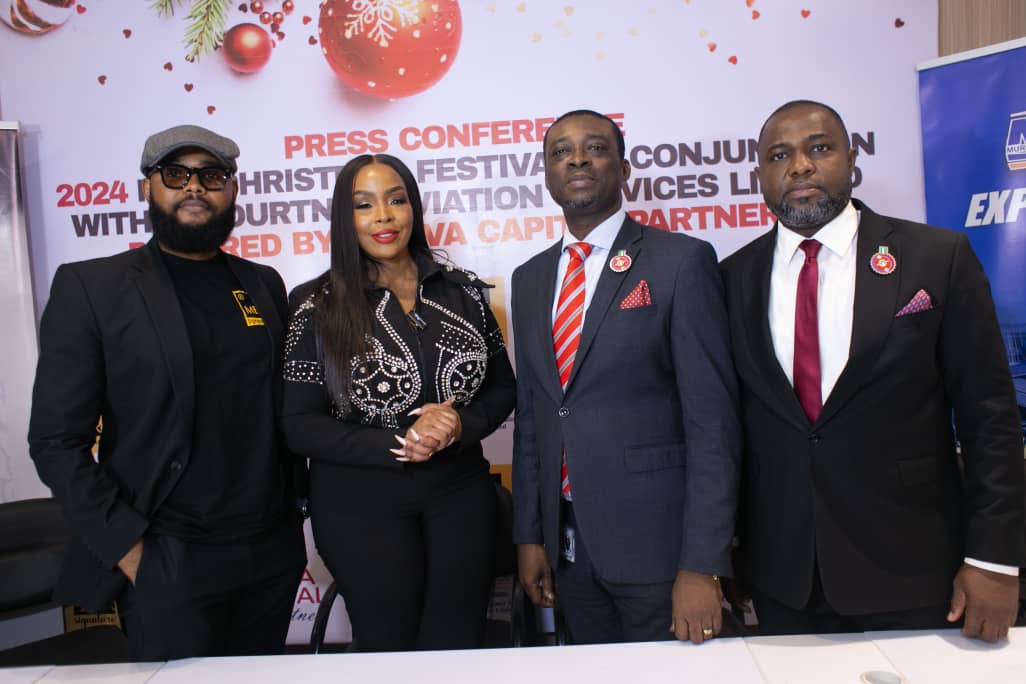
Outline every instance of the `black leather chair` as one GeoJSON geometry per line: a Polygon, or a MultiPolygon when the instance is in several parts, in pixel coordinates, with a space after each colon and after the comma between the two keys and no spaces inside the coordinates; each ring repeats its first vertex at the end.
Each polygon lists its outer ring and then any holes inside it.
{"type": "MultiPolygon", "coordinates": [[[[50,599],[60,569],[64,547],[70,535],[59,506],[54,499],[31,499],[0,504],[0,620],[14,619],[57,607],[50,599]]],[[[96,626],[43,639],[0,651],[0,667],[84,664],[128,661],[127,640],[119,628],[108,626],[96,626]]]]}

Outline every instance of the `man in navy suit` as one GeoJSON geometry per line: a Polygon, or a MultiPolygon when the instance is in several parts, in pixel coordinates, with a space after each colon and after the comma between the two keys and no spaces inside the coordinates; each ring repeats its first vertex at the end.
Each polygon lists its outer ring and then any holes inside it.
{"type": "Polygon", "coordinates": [[[879,215],[851,196],[855,157],[842,118],[825,104],[794,100],[771,114],[760,133],[758,173],[767,206],[779,217],[775,228],[722,262],[735,364],[739,375],[745,441],[740,538],[759,623],[764,634],[938,628],[964,618],[962,633],[990,641],[1004,637],[1015,618],[1018,593],[1017,567],[1024,564],[1023,448],[1016,401],[987,279],[964,234],[879,215]]]}
{"type": "Polygon", "coordinates": [[[729,574],[739,463],[736,381],[730,358],[726,316],[714,250],[705,242],[648,228],[628,218],[622,206],[622,187],[630,172],[621,131],[609,118],[589,110],[564,113],[547,132],[544,142],[546,187],[563,210],[568,230],[563,239],[516,269],[511,284],[518,397],[513,456],[514,531],[521,583],[536,605],[552,606],[557,593],[575,643],[657,640],[675,637],[701,643],[721,630],[721,595],[718,576],[729,574]]]}

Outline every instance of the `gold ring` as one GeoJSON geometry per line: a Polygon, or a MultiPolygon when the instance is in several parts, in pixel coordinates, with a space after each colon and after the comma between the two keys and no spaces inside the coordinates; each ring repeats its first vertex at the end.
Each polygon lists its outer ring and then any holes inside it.
{"type": "Polygon", "coordinates": [[[702,632],[704,637],[707,638],[711,638],[713,635],[713,629],[709,628],[703,628],[702,632]]]}

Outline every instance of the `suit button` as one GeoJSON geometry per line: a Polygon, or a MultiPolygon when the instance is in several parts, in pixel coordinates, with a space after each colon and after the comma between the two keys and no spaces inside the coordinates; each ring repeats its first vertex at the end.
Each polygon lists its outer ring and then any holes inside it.
{"type": "Polygon", "coordinates": [[[570,409],[564,406],[558,409],[558,413],[559,417],[564,418],[568,417],[570,414],[570,409]]]}
{"type": "Polygon", "coordinates": [[[813,445],[817,445],[821,442],[821,438],[818,434],[813,434],[808,437],[809,443],[813,445]]]}
{"type": "Polygon", "coordinates": [[[181,462],[177,460],[170,461],[169,468],[175,472],[183,470],[183,466],[181,462]]]}

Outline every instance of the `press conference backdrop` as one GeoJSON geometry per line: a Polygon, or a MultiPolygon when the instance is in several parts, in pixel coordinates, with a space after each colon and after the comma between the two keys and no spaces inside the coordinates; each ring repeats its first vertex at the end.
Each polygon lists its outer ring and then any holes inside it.
{"type": "Polygon", "coordinates": [[[919,74],[927,214],[928,222],[965,232],[988,275],[1022,413],[1026,410],[1026,91],[1018,85],[1026,71],[1026,38],[927,62],[919,67],[919,74]]]}
{"type": "MultiPolygon", "coordinates": [[[[44,305],[53,272],[61,262],[108,255],[141,244],[149,238],[137,167],[143,139],[152,132],[179,123],[197,123],[234,137],[241,147],[237,225],[226,249],[277,268],[291,288],[327,268],[330,195],[336,171],[354,154],[385,151],[406,160],[421,183],[430,243],[497,286],[491,302],[506,330],[509,278],[515,266],[560,238],[564,221],[544,188],[540,139],[555,115],[583,106],[610,114],[623,128],[633,171],[625,189],[629,212],[651,225],[709,240],[723,258],[771,226],[754,174],[757,132],[768,112],[786,100],[811,97],[834,105],[845,118],[859,152],[857,194],[879,211],[921,220],[924,212],[914,64],[936,56],[937,7],[921,0],[870,0],[853,4],[812,0],[648,1],[436,0],[342,0],[282,2],[263,0],[264,18],[242,0],[114,3],[82,0],[62,9],[42,0],[0,1],[0,63],[0,98],[4,115],[23,123],[28,217],[37,304],[44,305]]],[[[290,640],[304,641],[328,576],[311,548],[311,568],[300,589],[290,640]]],[[[498,466],[509,464],[513,429],[509,423],[485,443],[487,457],[498,466]]],[[[337,620],[335,638],[346,638],[345,624],[337,620]]]]}

